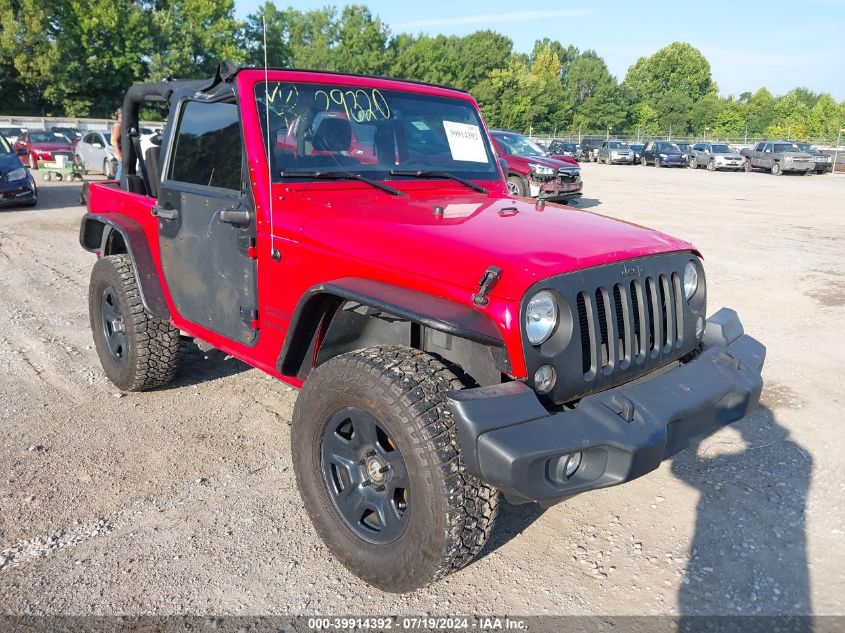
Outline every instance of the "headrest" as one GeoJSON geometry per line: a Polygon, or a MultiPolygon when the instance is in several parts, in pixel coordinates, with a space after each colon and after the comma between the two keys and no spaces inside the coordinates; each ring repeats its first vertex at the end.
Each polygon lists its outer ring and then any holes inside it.
{"type": "Polygon", "coordinates": [[[339,118],[325,118],[320,123],[314,135],[313,142],[313,147],[315,151],[338,152],[348,151],[350,147],[352,134],[351,125],[348,120],[339,118]]]}

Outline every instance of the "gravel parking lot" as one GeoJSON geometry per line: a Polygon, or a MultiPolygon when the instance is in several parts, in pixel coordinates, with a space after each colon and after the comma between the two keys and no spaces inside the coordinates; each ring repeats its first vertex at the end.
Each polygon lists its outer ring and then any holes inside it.
{"type": "Polygon", "coordinates": [[[122,394],[105,380],[90,338],[87,309],[88,278],[94,258],[78,246],[79,184],[39,182],[41,197],[38,208],[0,212],[0,612],[19,614],[471,614],[843,614],[845,587],[842,407],[845,403],[842,325],[845,314],[845,176],[804,177],[585,164],[585,197],[576,204],[588,211],[658,228],[693,241],[706,257],[710,313],[722,305],[736,308],[749,331],[769,347],[762,406],[755,414],[667,462],[655,473],[626,485],[577,497],[543,512],[533,506],[506,506],[491,543],[480,560],[435,586],[403,597],[370,589],[331,558],[310,525],[297,494],[288,450],[290,418],[296,392],[231,358],[191,346],[176,384],[154,393],[122,394]]]}

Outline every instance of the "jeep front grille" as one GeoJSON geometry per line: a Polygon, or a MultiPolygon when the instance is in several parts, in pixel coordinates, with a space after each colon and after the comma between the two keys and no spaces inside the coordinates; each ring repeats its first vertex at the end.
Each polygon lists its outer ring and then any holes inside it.
{"type": "Polygon", "coordinates": [[[582,397],[635,379],[681,358],[697,346],[695,322],[706,310],[706,293],[702,290],[692,305],[684,298],[682,281],[685,267],[690,260],[698,262],[700,283],[704,289],[704,274],[696,256],[688,250],[625,260],[554,276],[535,284],[528,291],[521,311],[522,321],[527,300],[540,290],[550,290],[558,297],[561,316],[558,326],[547,341],[538,346],[532,345],[522,336],[529,382],[540,365],[551,364],[557,376],[556,385],[543,399],[558,404],[568,403],[582,397]]]}
{"type": "Polygon", "coordinates": [[[674,348],[682,343],[684,328],[680,277],[677,272],[613,285],[611,289],[600,287],[593,291],[580,291],[577,296],[577,306],[581,343],[581,365],[585,380],[593,380],[599,372],[608,375],[617,369],[625,369],[633,363],[641,363],[672,352],[674,348]]]}

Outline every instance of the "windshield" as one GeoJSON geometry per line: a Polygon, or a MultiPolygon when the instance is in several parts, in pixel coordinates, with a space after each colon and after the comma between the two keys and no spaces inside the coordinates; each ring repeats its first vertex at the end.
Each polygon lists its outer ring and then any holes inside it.
{"type": "Polygon", "coordinates": [[[797,143],[796,146],[803,152],[807,153],[816,154],[820,153],[818,149],[813,146],[809,144],[803,143],[797,143]]]}
{"type": "Polygon", "coordinates": [[[497,133],[492,134],[496,140],[508,154],[526,157],[541,157],[546,156],[545,152],[535,143],[526,137],[513,133],[497,133]]]}
{"type": "Polygon", "coordinates": [[[625,143],[619,142],[609,142],[608,144],[608,148],[613,149],[628,149],[628,147],[625,143]]]}
{"type": "Polygon", "coordinates": [[[713,144],[712,147],[712,152],[719,154],[732,154],[734,153],[728,145],[722,144],[713,144]]]}
{"type": "Polygon", "coordinates": [[[794,144],[790,143],[779,143],[774,145],[774,153],[787,152],[798,152],[802,151],[794,144]]]}
{"type": "Polygon", "coordinates": [[[10,145],[6,139],[0,133],[0,153],[11,153],[12,149],[10,145]]]}
{"type": "Polygon", "coordinates": [[[630,145],[630,148],[636,151],[639,151],[643,149],[644,148],[644,144],[634,144],[630,145]]]}
{"type": "Polygon", "coordinates": [[[267,121],[269,112],[269,136],[272,142],[273,181],[278,182],[283,178],[282,172],[304,172],[341,170],[376,179],[388,179],[392,170],[436,170],[469,179],[497,180],[501,177],[476,109],[467,101],[408,92],[294,82],[271,82],[267,84],[266,97],[264,81],[256,85],[255,92],[265,144],[268,137],[267,121]]]}
{"type": "Polygon", "coordinates": [[[687,143],[676,143],[676,145],[679,149],[683,151],[687,151],[690,149],[690,145],[687,143]]]}
{"type": "Polygon", "coordinates": [[[63,134],[56,132],[30,132],[29,138],[31,143],[63,143],[68,144],[71,142],[63,134]]]}
{"type": "Polygon", "coordinates": [[[673,143],[669,142],[663,142],[657,144],[657,150],[660,151],[680,152],[678,146],[673,143]]]}

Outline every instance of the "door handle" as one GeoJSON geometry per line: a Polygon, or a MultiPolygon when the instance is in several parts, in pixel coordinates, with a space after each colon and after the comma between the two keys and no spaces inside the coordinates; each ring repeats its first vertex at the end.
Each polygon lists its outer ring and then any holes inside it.
{"type": "Polygon", "coordinates": [[[176,209],[166,209],[156,204],[151,210],[151,214],[162,219],[171,220],[175,220],[179,218],[179,211],[176,209]]]}
{"type": "Polygon", "coordinates": [[[238,226],[245,226],[249,224],[252,219],[248,210],[228,208],[223,208],[219,210],[219,221],[221,222],[238,226]]]}

